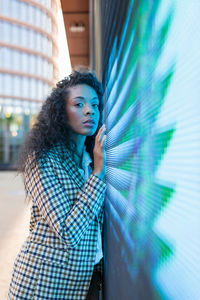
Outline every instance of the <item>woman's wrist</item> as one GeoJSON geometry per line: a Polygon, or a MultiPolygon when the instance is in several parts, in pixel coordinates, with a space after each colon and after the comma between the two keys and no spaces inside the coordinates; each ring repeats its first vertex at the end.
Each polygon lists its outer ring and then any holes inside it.
{"type": "Polygon", "coordinates": [[[104,178],[104,176],[101,172],[95,171],[94,170],[92,174],[98,176],[102,181],[104,178]]]}

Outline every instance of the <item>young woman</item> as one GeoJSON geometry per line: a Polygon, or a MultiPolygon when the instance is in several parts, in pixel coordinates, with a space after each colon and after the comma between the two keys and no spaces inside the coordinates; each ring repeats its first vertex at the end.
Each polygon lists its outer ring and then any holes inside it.
{"type": "Polygon", "coordinates": [[[18,299],[22,300],[37,299],[66,300],[79,299],[100,299],[102,280],[103,257],[101,231],[102,233],[104,200],[106,185],[104,180],[105,170],[105,127],[102,123],[102,86],[93,73],[85,70],[75,71],[69,76],[58,83],[44,103],[35,124],[31,129],[21,152],[22,156],[20,170],[23,174],[26,193],[27,197],[32,201],[30,225],[30,232],[15,261],[8,295],[8,299],[18,299]]]}

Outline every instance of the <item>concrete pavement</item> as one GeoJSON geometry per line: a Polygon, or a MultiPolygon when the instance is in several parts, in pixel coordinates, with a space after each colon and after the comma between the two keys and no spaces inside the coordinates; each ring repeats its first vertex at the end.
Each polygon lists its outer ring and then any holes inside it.
{"type": "Polygon", "coordinates": [[[14,261],[21,246],[28,234],[29,229],[30,205],[25,202],[25,196],[23,184],[22,179],[20,175],[16,177],[16,172],[8,171],[1,171],[0,174],[0,271],[0,300],[7,300],[7,295],[13,267],[14,261]]]}

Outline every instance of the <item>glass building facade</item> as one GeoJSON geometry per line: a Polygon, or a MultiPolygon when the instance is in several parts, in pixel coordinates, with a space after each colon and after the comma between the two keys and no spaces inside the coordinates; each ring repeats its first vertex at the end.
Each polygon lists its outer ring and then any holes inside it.
{"type": "Polygon", "coordinates": [[[0,168],[12,168],[17,166],[17,160],[18,150],[25,136],[48,93],[58,78],[58,64],[57,66],[58,50],[57,36],[58,30],[57,17],[59,0],[1,0],[0,3],[0,98],[0,168]]]}

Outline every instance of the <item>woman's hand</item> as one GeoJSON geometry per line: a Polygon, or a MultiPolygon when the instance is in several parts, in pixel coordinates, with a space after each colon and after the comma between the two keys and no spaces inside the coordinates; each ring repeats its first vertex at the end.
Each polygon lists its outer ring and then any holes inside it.
{"type": "Polygon", "coordinates": [[[94,167],[93,174],[96,175],[102,179],[104,178],[106,170],[106,160],[105,143],[106,135],[104,135],[105,133],[106,128],[104,123],[101,128],[99,130],[95,138],[95,145],[93,150],[94,158],[94,167]]]}

